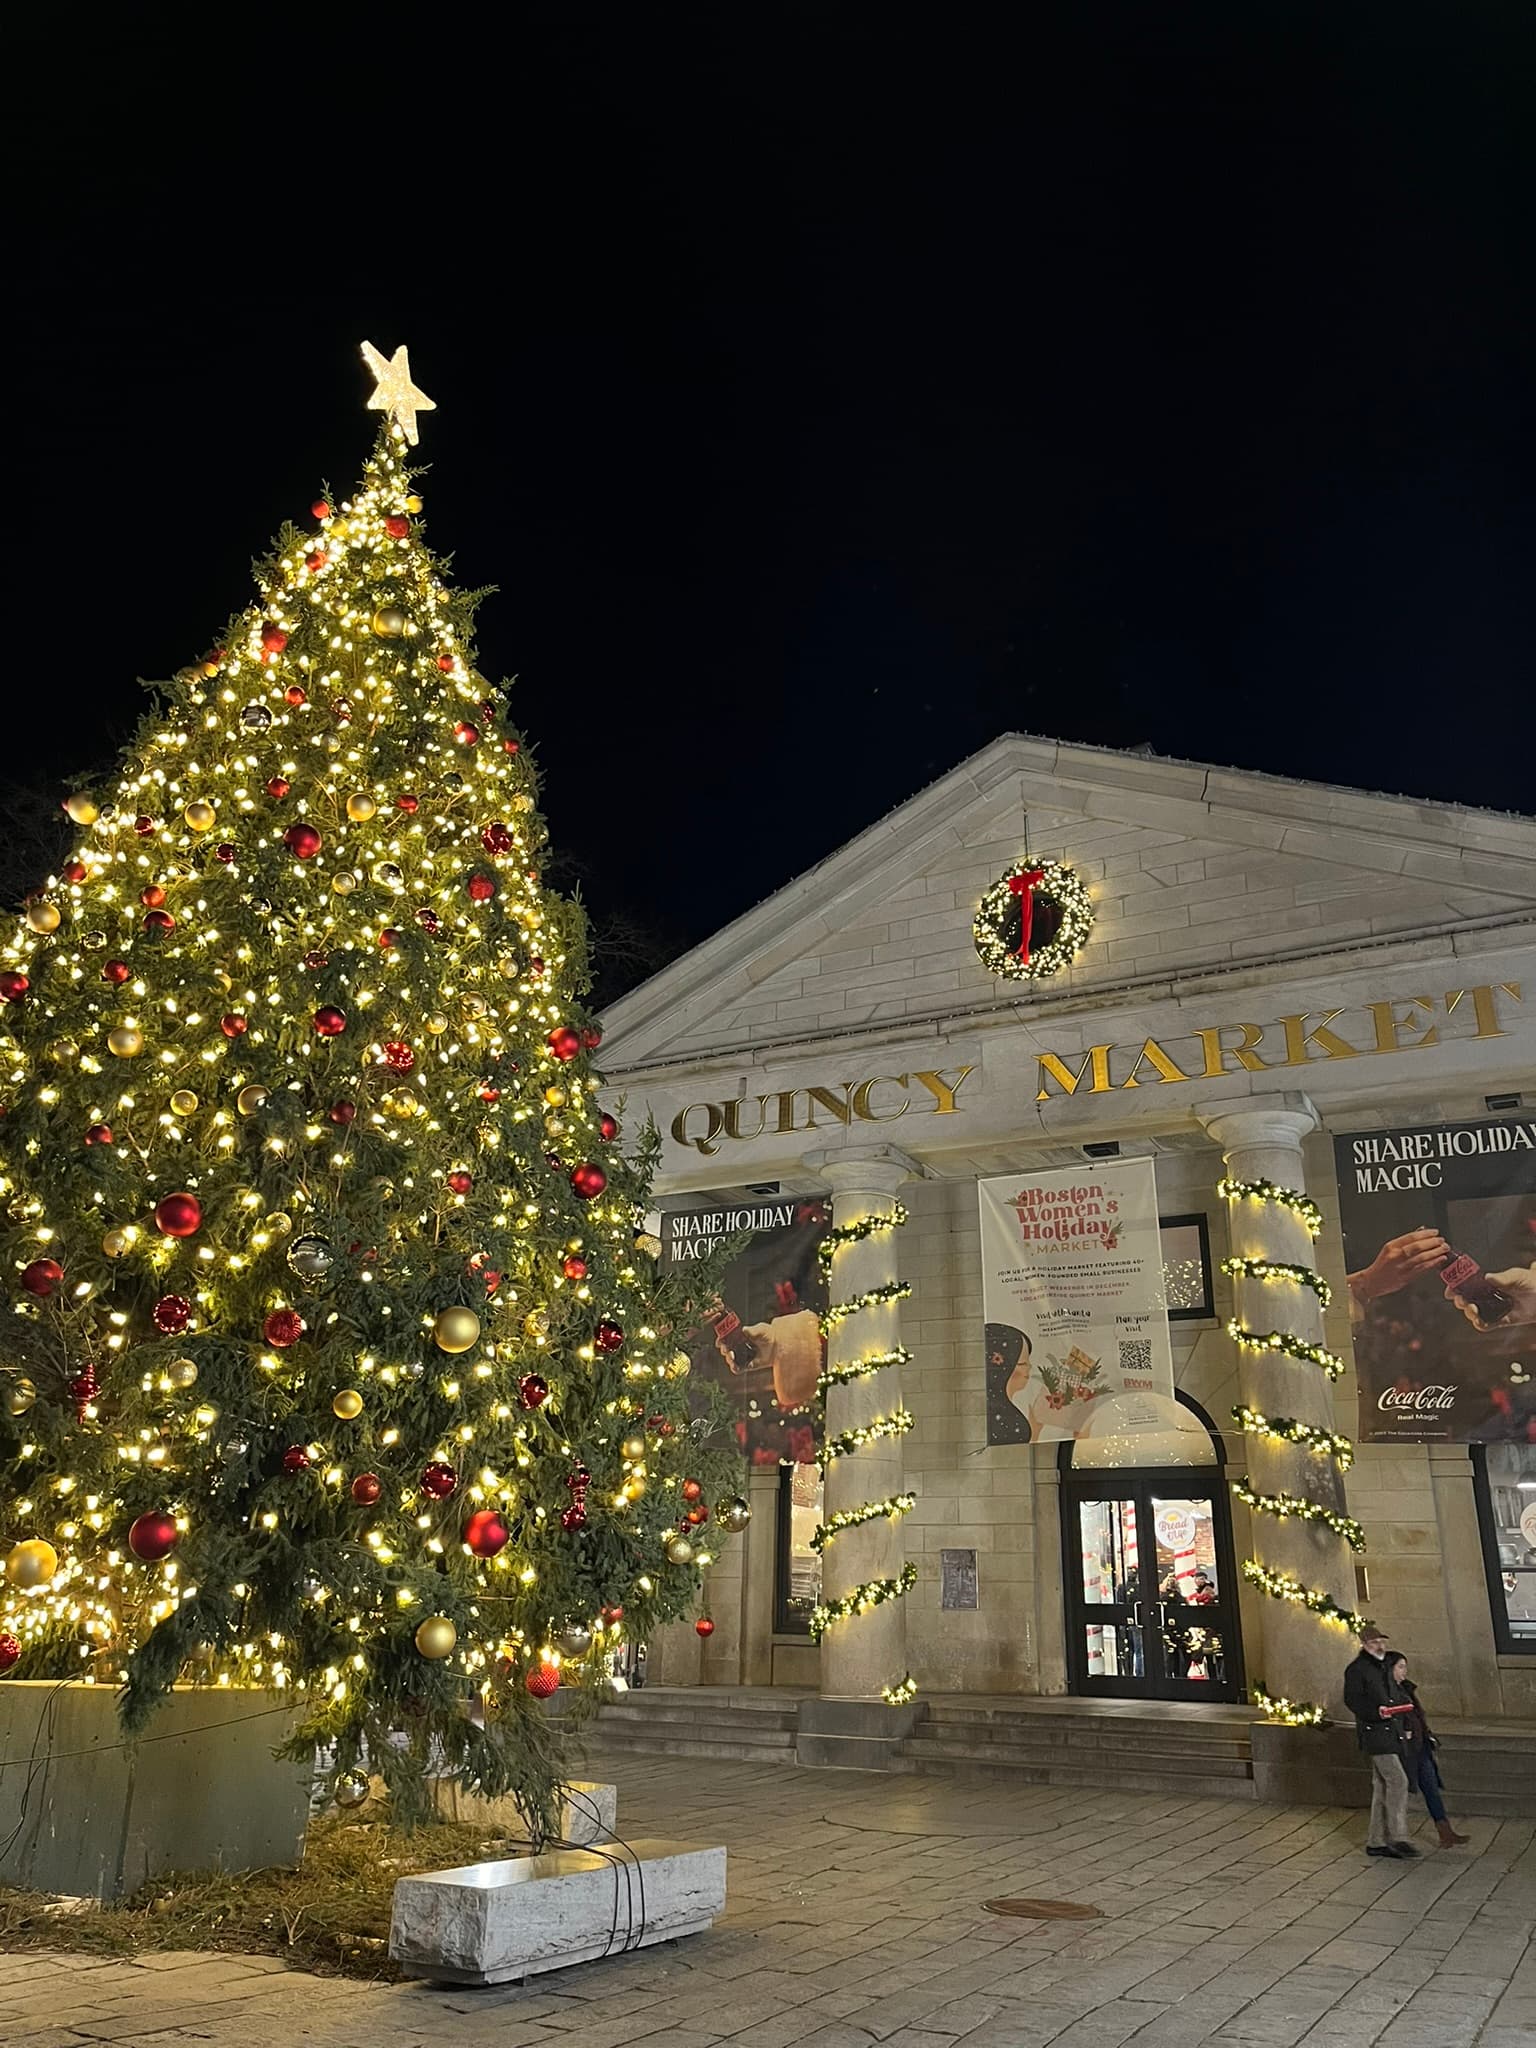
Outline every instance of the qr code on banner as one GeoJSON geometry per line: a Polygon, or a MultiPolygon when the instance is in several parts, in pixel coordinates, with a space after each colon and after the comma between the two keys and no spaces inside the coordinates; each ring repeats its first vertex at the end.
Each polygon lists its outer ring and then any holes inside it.
{"type": "Polygon", "coordinates": [[[1150,1375],[1152,1368],[1152,1348],[1150,1339],[1121,1339],[1118,1344],[1119,1365],[1122,1375],[1150,1375]]]}

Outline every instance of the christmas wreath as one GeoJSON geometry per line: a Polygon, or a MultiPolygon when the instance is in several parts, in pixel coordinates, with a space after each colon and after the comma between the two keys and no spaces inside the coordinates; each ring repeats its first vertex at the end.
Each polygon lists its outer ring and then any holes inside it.
{"type": "Polygon", "coordinates": [[[1029,980],[1046,978],[1068,964],[1087,940],[1095,916],[1086,887],[1073,869],[1055,861],[1031,862],[1027,857],[994,884],[983,896],[973,926],[977,954],[989,971],[999,976],[1029,980]]]}

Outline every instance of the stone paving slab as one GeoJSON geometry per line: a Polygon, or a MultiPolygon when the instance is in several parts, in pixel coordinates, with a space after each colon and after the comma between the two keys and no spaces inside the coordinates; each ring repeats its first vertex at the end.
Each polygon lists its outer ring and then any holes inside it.
{"type": "Polygon", "coordinates": [[[730,1856],[728,1912],[709,1934],[489,1991],[367,1984],[289,1972],[278,1958],[156,1953],[134,1961],[30,1953],[0,1956],[0,2039],[34,2048],[554,2048],[1536,2048],[1536,1822],[1472,1819],[1470,1848],[1441,1853],[1421,1826],[1417,1863],[1378,1863],[1363,1858],[1364,1815],[1346,1809],[1269,1807],[1193,1797],[799,1770],[792,1765],[598,1754],[593,1773],[618,1781],[626,1828],[726,1843],[730,1856]],[[1035,1895],[1097,1905],[1102,1919],[1040,1922],[987,1915],[984,1900],[1035,1895]]]}

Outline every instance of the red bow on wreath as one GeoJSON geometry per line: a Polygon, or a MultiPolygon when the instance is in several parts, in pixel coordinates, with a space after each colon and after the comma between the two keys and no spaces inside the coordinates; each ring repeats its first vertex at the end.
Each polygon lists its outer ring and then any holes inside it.
{"type": "Polygon", "coordinates": [[[1044,868],[1034,868],[1008,876],[1008,886],[1013,895],[1018,898],[1020,907],[1021,935],[1017,955],[1025,964],[1029,962],[1032,925],[1033,891],[1035,887],[1044,877],[1044,868]]]}

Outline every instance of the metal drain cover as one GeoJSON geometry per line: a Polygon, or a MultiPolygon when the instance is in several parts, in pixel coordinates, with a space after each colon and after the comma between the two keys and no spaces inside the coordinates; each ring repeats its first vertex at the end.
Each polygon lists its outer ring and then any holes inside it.
{"type": "Polygon", "coordinates": [[[1042,1899],[1024,1898],[1010,1899],[1006,1898],[984,1901],[984,1910],[998,1915],[1046,1920],[1059,1919],[1085,1919],[1103,1917],[1101,1909],[1088,1904],[1042,1899]]]}

